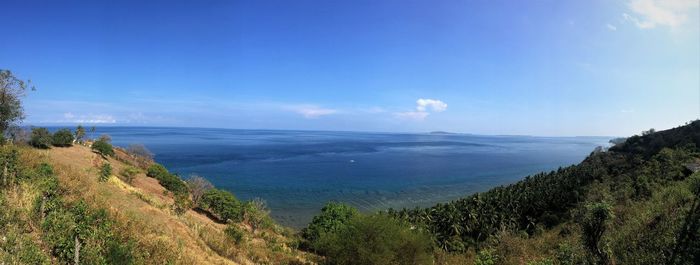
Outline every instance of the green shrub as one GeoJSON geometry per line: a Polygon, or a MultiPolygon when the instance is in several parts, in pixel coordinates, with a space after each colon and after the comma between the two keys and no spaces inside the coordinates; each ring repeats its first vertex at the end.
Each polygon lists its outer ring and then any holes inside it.
{"type": "Polygon", "coordinates": [[[159,164],[155,163],[151,165],[150,165],[147,170],[147,176],[150,177],[158,179],[163,175],[169,174],[168,170],[163,166],[159,164]]]}
{"type": "Polygon", "coordinates": [[[61,129],[53,134],[52,140],[52,144],[55,146],[60,147],[64,147],[71,146],[72,144],[74,139],[73,134],[70,130],[71,129],[61,129]]]}
{"type": "Polygon", "coordinates": [[[105,163],[100,167],[100,171],[99,180],[103,182],[107,180],[108,180],[112,173],[112,168],[110,164],[109,163],[105,163]]]}
{"type": "Polygon", "coordinates": [[[189,192],[187,185],[179,176],[169,173],[167,169],[161,165],[153,163],[147,170],[147,176],[152,177],[158,180],[161,185],[168,190],[176,194],[188,194],[189,192]]]}
{"type": "Polygon", "coordinates": [[[601,202],[599,203],[594,203],[586,205],[586,212],[581,223],[582,233],[582,240],[584,245],[593,256],[598,260],[597,263],[603,264],[607,264],[610,258],[608,251],[601,242],[603,236],[611,219],[614,218],[614,214],[612,210],[612,206],[606,202],[601,202]]]}
{"type": "Polygon", "coordinates": [[[259,198],[257,198],[245,203],[243,206],[243,211],[244,221],[249,224],[254,232],[258,229],[264,227],[268,227],[272,226],[273,222],[269,216],[269,209],[268,209],[265,201],[259,198]]]}
{"type": "Polygon", "coordinates": [[[344,228],[345,226],[351,219],[359,214],[358,210],[345,204],[336,202],[329,202],[321,209],[321,213],[313,218],[310,224],[302,232],[302,237],[310,243],[312,248],[318,239],[324,234],[334,232],[344,228]]]}
{"type": "Polygon", "coordinates": [[[383,214],[375,214],[371,215],[355,215],[346,225],[341,227],[338,231],[322,234],[317,247],[320,253],[325,254],[331,264],[358,264],[362,265],[385,264],[432,264],[432,253],[430,236],[423,232],[413,228],[408,224],[383,214]]]}
{"type": "Polygon", "coordinates": [[[18,176],[20,172],[19,157],[19,153],[18,149],[12,146],[6,146],[8,145],[0,147],[0,186],[7,186],[16,182],[17,178],[23,176],[18,176]]]}
{"type": "Polygon", "coordinates": [[[112,156],[114,155],[114,151],[112,145],[105,139],[99,139],[93,143],[91,149],[97,152],[104,157],[108,156],[112,156]]]}
{"type": "Polygon", "coordinates": [[[30,139],[29,144],[32,146],[36,148],[47,149],[51,147],[52,141],[53,140],[50,132],[45,128],[40,127],[38,128],[32,128],[31,136],[30,139]]]}
{"type": "Polygon", "coordinates": [[[132,184],[133,180],[138,172],[140,171],[136,168],[131,166],[127,166],[120,171],[120,174],[124,179],[127,183],[132,184]]]}
{"type": "Polygon", "coordinates": [[[176,215],[181,215],[185,213],[188,210],[192,208],[192,202],[187,194],[178,193],[180,194],[175,194],[173,209],[176,215]]]}
{"type": "Polygon", "coordinates": [[[492,249],[483,249],[477,253],[474,264],[477,265],[492,265],[497,264],[498,259],[498,255],[496,255],[494,250],[492,249]]]}
{"type": "Polygon", "coordinates": [[[202,197],[201,202],[204,207],[216,215],[224,221],[233,221],[237,222],[243,220],[243,214],[241,202],[231,193],[227,191],[218,189],[210,189],[202,197]]]}
{"type": "Polygon", "coordinates": [[[226,229],[224,231],[227,237],[237,244],[239,244],[243,241],[244,237],[244,233],[241,228],[237,225],[232,223],[232,224],[227,225],[226,229]]]}

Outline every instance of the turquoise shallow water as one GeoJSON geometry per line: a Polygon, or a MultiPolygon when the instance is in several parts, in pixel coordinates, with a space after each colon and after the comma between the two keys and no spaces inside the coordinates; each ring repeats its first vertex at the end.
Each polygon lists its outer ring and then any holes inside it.
{"type": "Polygon", "coordinates": [[[155,159],[174,172],[186,177],[195,174],[205,177],[217,186],[231,191],[241,199],[262,198],[267,201],[274,218],[283,224],[301,228],[318,212],[325,202],[332,200],[346,202],[364,211],[372,211],[389,208],[425,206],[454,199],[500,185],[514,182],[530,174],[578,163],[598,145],[605,146],[609,137],[566,137],[488,136],[453,134],[417,134],[338,132],[178,128],[100,127],[95,134],[110,134],[115,145],[125,146],[131,143],[142,143],[155,153],[155,159]]]}

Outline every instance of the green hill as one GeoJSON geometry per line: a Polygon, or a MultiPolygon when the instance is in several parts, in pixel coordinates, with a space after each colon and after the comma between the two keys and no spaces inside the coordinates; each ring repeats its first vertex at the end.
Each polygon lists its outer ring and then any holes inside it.
{"type": "Polygon", "coordinates": [[[648,131],[609,148],[593,152],[580,164],[530,176],[519,182],[429,208],[397,211],[389,210],[390,215],[410,222],[429,231],[439,249],[443,250],[445,255],[437,255],[456,261],[469,263],[474,259],[489,259],[501,264],[518,264],[531,261],[542,264],[699,264],[700,258],[700,175],[696,173],[700,142],[700,120],[683,126],[660,132],[648,131]]]}

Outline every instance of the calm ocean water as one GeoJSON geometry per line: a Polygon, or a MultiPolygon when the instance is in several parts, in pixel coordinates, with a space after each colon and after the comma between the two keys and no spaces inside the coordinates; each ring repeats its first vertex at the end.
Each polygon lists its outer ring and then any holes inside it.
{"type": "Polygon", "coordinates": [[[133,143],[141,143],[155,153],[155,159],[173,172],[185,177],[195,174],[205,177],[218,187],[232,191],[238,197],[245,200],[260,197],[267,201],[274,218],[283,224],[298,228],[307,224],[326,202],[331,200],[349,203],[364,211],[375,211],[380,209],[425,206],[447,201],[522,179],[526,175],[578,163],[598,145],[605,146],[609,138],[595,137],[571,137],[487,136],[455,134],[417,134],[304,131],[208,129],[189,128],[98,127],[96,134],[111,134],[114,145],[123,146],[133,143]]]}

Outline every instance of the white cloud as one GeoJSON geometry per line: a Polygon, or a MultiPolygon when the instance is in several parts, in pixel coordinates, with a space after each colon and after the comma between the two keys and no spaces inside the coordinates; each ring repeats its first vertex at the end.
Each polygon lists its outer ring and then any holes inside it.
{"type": "Polygon", "coordinates": [[[104,114],[96,114],[76,115],[70,112],[66,112],[68,113],[64,113],[62,120],[54,121],[49,121],[47,122],[70,123],[96,124],[112,124],[117,122],[113,116],[104,114]]]}
{"type": "Polygon", "coordinates": [[[425,99],[421,98],[416,101],[416,111],[398,112],[394,113],[394,116],[398,118],[403,119],[422,121],[423,120],[432,113],[441,112],[445,111],[447,108],[447,104],[440,100],[432,99],[425,99]]]}
{"type": "Polygon", "coordinates": [[[300,105],[296,106],[293,106],[286,108],[292,111],[302,115],[306,118],[310,119],[317,118],[322,116],[334,114],[338,112],[337,110],[328,108],[323,108],[318,106],[312,105],[300,105]]]}
{"type": "Polygon", "coordinates": [[[685,23],[690,13],[700,5],[700,2],[696,0],[631,0],[628,4],[628,6],[639,18],[623,12],[623,20],[632,22],[641,29],[646,29],[655,28],[657,25],[675,28],[685,23]]]}
{"type": "Polygon", "coordinates": [[[609,24],[606,25],[609,30],[612,31],[616,31],[617,29],[617,27],[613,25],[609,24]]]}
{"type": "Polygon", "coordinates": [[[417,103],[416,109],[420,112],[424,112],[428,110],[429,109],[433,111],[434,112],[441,112],[446,110],[447,108],[447,104],[439,100],[431,99],[425,99],[422,98],[418,99],[416,103],[417,103]]]}
{"type": "Polygon", "coordinates": [[[410,111],[408,112],[400,112],[394,113],[394,116],[401,119],[414,120],[421,121],[425,119],[429,114],[428,112],[420,111],[410,111]]]}

